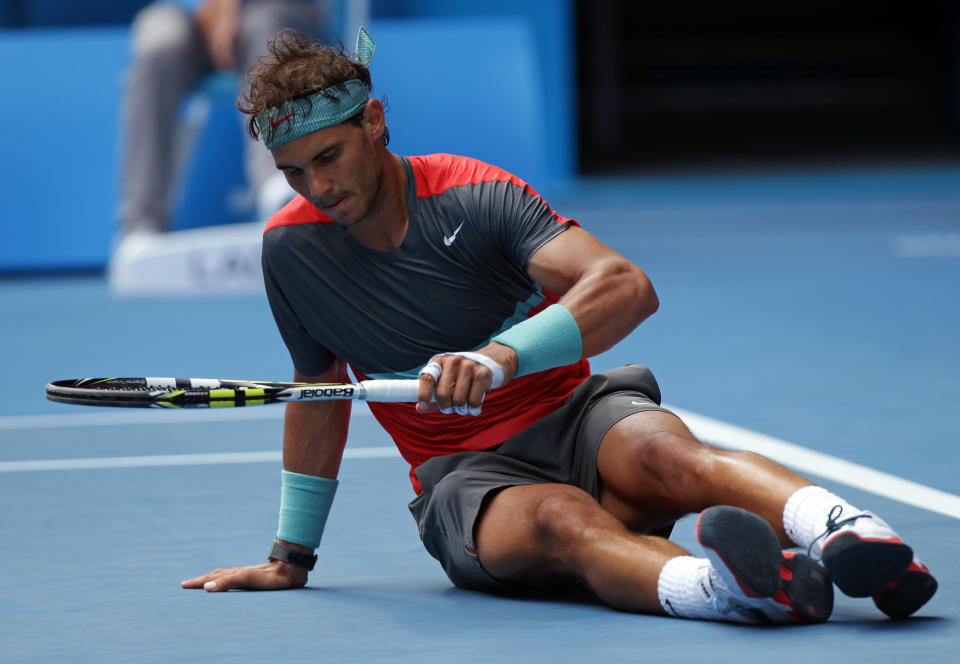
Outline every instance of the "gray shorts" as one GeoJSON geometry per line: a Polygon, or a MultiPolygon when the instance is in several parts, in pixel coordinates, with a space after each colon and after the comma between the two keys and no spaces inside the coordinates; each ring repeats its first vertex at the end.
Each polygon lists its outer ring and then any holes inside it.
{"type": "Polygon", "coordinates": [[[603,437],[612,426],[625,417],[638,412],[654,410],[669,412],[660,407],[660,391],[652,372],[642,365],[632,364],[591,376],[573,391],[563,406],[492,450],[434,457],[414,469],[424,491],[408,505],[418,524],[421,540],[429,553],[440,562],[451,581],[458,587],[494,591],[505,589],[505,585],[491,577],[480,565],[474,540],[474,525],[487,496],[500,489],[517,485],[560,483],[579,487],[599,501],[600,491],[597,469],[597,454],[603,437]]]}

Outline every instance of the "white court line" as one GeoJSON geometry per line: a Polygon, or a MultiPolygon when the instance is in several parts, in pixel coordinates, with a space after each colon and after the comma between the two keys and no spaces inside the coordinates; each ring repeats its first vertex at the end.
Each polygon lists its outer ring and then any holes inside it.
{"type": "MultiPolygon", "coordinates": [[[[276,404],[259,407],[242,408],[171,410],[163,409],[105,409],[100,412],[38,415],[0,416],[0,430],[20,430],[58,428],[130,426],[208,422],[252,421],[261,420],[282,420],[285,409],[276,404]]],[[[358,402],[352,405],[352,415],[371,415],[369,407],[366,403],[358,402]]]]}
{"type": "MultiPolygon", "coordinates": [[[[677,408],[669,408],[682,418],[698,438],[722,447],[756,452],[803,473],[831,480],[913,506],[960,519],[960,497],[854,463],[721,421],[677,408]]],[[[17,461],[0,462],[0,472],[12,472],[242,463],[276,462],[281,460],[280,450],[236,453],[216,453],[17,461]]],[[[268,419],[281,416],[283,409],[256,408],[249,411],[232,411],[226,416],[206,411],[165,412],[157,413],[150,412],[4,417],[0,419],[0,429],[67,428],[78,426],[109,426],[182,421],[268,419]]],[[[344,459],[398,457],[396,447],[347,447],[344,459]]],[[[369,413],[366,407],[359,411],[369,413]]]]}
{"type": "Polygon", "coordinates": [[[929,258],[960,257],[960,233],[928,233],[924,234],[898,235],[894,238],[893,247],[894,254],[901,258],[929,258]]]}
{"type": "MultiPolygon", "coordinates": [[[[149,467],[243,463],[282,462],[282,452],[279,450],[232,453],[215,453],[139,456],[12,461],[0,462],[0,472],[14,472],[149,467]]],[[[388,458],[400,456],[396,447],[392,446],[386,447],[360,447],[345,450],[344,459],[388,458]]]]}
{"type": "Polygon", "coordinates": [[[129,426],[188,423],[282,419],[284,408],[257,407],[247,410],[242,408],[226,410],[211,410],[203,409],[179,411],[135,409],[113,412],[12,416],[0,417],[0,430],[44,429],[53,428],[129,426]]]}
{"type": "Polygon", "coordinates": [[[802,473],[811,474],[910,505],[960,519],[960,497],[854,463],[718,420],[676,408],[670,407],[672,411],[681,417],[695,435],[702,440],[727,448],[756,452],[802,473]]]}

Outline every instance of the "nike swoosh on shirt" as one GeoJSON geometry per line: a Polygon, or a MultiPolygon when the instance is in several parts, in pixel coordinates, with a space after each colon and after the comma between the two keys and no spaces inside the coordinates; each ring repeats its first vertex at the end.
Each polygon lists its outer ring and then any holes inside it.
{"type": "Polygon", "coordinates": [[[458,234],[465,222],[462,222],[450,236],[444,236],[444,244],[447,246],[451,246],[456,239],[458,234]]]}

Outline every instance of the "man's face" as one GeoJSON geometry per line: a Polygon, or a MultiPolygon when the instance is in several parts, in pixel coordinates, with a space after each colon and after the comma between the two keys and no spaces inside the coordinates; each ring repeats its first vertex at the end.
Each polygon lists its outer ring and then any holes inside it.
{"type": "Polygon", "coordinates": [[[360,125],[347,122],[313,132],[272,149],[276,165],[282,170],[292,188],[340,225],[349,227],[362,221],[369,215],[376,201],[381,186],[383,166],[368,124],[364,122],[360,125]]]}

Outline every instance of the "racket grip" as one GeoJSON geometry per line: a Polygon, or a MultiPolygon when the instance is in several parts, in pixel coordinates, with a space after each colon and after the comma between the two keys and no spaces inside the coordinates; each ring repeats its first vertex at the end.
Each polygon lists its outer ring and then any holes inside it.
{"type": "Polygon", "coordinates": [[[419,380],[414,379],[404,380],[367,380],[360,383],[365,389],[366,394],[365,401],[388,402],[416,402],[419,388],[419,380]]]}

